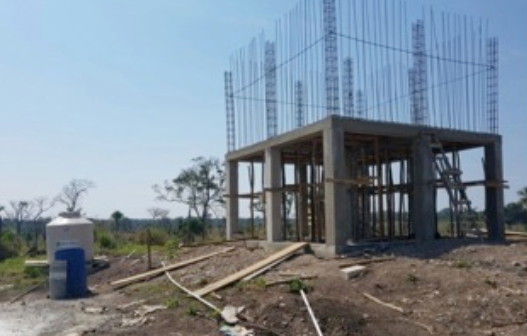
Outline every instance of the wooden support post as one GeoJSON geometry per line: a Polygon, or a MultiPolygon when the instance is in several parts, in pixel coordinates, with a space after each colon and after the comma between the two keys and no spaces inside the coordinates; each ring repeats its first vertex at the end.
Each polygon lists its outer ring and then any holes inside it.
{"type": "Polygon", "coordinates": [[[254,162],[251,160],[249,168],[249,175],[250,195],[251,193],[250,202],[250,215],[251,225],[250,229],[251,233],[251,238],[255,239],[255,233],[254,226],[255,228],[254,217],[254,166],[254,162]]]}

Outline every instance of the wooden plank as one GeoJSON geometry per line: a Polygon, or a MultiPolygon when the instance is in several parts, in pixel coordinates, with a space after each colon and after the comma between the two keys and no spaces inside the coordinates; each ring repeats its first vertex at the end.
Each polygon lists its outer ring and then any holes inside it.
{"type": "Polygon", "coordinates": [[[285,261],[286,261],[289,256],[285,256],[287,257],[282,258],[263,268],[243,278],[242,281],[249,281],[258,276],[266,272],[272,268],[285,261]]]}
{"type": "Polygon", "coordinates": [[[227,253],[234,250],[236,247],[230,247],[230,248],[217,252],[208,254],[195,258],[157,269],[122,279],[109,283],[113,287],[123,287],[131,284],[137,282],[147,279],[159,276],[165,272],[174,270],[205,260],[224,253],[227,253]]]}
{"type": "Polygon", "coordinates": [[[195,292],[195,294],[199,296],[203,296],[222,288],[247,276],[283,258],[292,254],[308,245],[308,243],[304,242],[295,243],[276,253],[240,271],[214,283],[207,286],[195,292]]]}
{"type": "Polygon", "coordinates": [[[28,267],[48,267],[48,261],[46,260],[25,260],[25,266],[28,267]]]}

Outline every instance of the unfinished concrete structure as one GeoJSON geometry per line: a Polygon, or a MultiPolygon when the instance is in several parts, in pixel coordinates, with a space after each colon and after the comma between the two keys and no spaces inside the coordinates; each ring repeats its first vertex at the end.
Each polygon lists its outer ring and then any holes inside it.
{"type": "Polygon", "coordinates": [[[485,220],[490,240],[504,239],[502,141],[498,134],[497,39],[483,36],[480,23],[478,36],[472,20],[471,37],[463,42],[455,36],[464,32],[462,22],[453,24],[454,37],[449,37],[449,16],[437,28],[434,24],[435,13],[430,12],[431,29],[430,42],[435,53],[427,52],[424,17],[412,25],[411,36],[401,28],[406,26],[406,14],[394,4],[389,9],[376,0],[370,8],[366,2],[325,0],[319,3],[303,1],[277,25],[277,41],[253,40],[246,50],[234,56],[233,70],[225,75],[227,118],[227,238],[240,232],[240,200],[248,199],[253,223],[255,201],[264,207],[265,235],[268,242],[292,240],[324,243],[331,252],[340,253],[348,246],[365,242],[404,239],[431,240],[437,237],[437,192],[446,192],[450,211],[449,237],[461,237],[479,225],[467,193],[467,187],[479,186],[485,189],[485,220]],[[484,179],[466,182],[462,177],[460,153],[476,148],[484,149],[484,179]],[[239,166],[246,163],[250,166],[249,193],[240,193],[239,166]],[[254,164],[261,164],[262,179],[255,178],[254,164]],[[471,52],[463,53],[462,42],[474,45],[471,52]],[[386,17],[385,21],[369,19],[370,17],[386,17]],[[312,25],[324,28],[310,31],[312,25]],[[262,182],[260,188],[255,187],[257,179],[262,182]]]}

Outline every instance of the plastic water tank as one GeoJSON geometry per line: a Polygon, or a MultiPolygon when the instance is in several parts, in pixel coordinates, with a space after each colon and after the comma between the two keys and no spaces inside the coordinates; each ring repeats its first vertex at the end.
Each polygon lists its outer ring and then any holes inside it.
{"type": "Polygon", "coordinates": [[[63,247],[55,250],[55,260],[58,261],[62,260],[67,261],[67,277],[66,281],[67,295],[70,298],[77,298],[84,297],[87,292],[87,276],[84,251],[82,247],[63,247]]]}
{"type": "Polygon", "coordinates": [[[91,261],[93,258],[94,234],[94,225],[92,222],[85,218],[80,217],[77,213],[62,213],[55,219],[46,225],[46,231],[47,251],[48,261],[50,264],[54,260],[55,252],[61,245],[64,242],[73,242],[78,246],[82,247],[84,250],[86,260],[91,261]]]}

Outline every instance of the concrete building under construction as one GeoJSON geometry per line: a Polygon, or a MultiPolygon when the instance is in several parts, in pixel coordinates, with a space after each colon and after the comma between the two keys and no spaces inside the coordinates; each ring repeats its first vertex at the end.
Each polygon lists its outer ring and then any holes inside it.
{"type": "Polygon", "coordinates": [[[370,1],[304,0],[277,22],[273,40],[267,39],[263,32],[231,57],[231,70],[225,73],[228,152],[226,156],[227,190],[227,237],[231,238],[240,232],[241,201],[248,201],[247,209],[254,225],[254,208],[258,203],[263,211],[267,242],[304,241],[323,243],[329,252],[342,253],[350,246],[367,242],[415,239],[423,242],[439,237],[437,214],[438,195],[443,195],[448,202],[450,221],[442,236],[461,237],[485,223],[490,240],[504,239],[502,141],[498,131],[498,41],[489,35],[488,23],[483,20],[425,10],[414,19],[403,2],[370,1]],[[474,149],[483,149],[483,179],[473,180],[462,171],[463,152],[474,149]],[[485,208],[483,220],[474,210],[467,190],[472,187],[484,188],[485,208]],[[249,166],[249,192],[241,192],[240,165],[249,166]]]}

